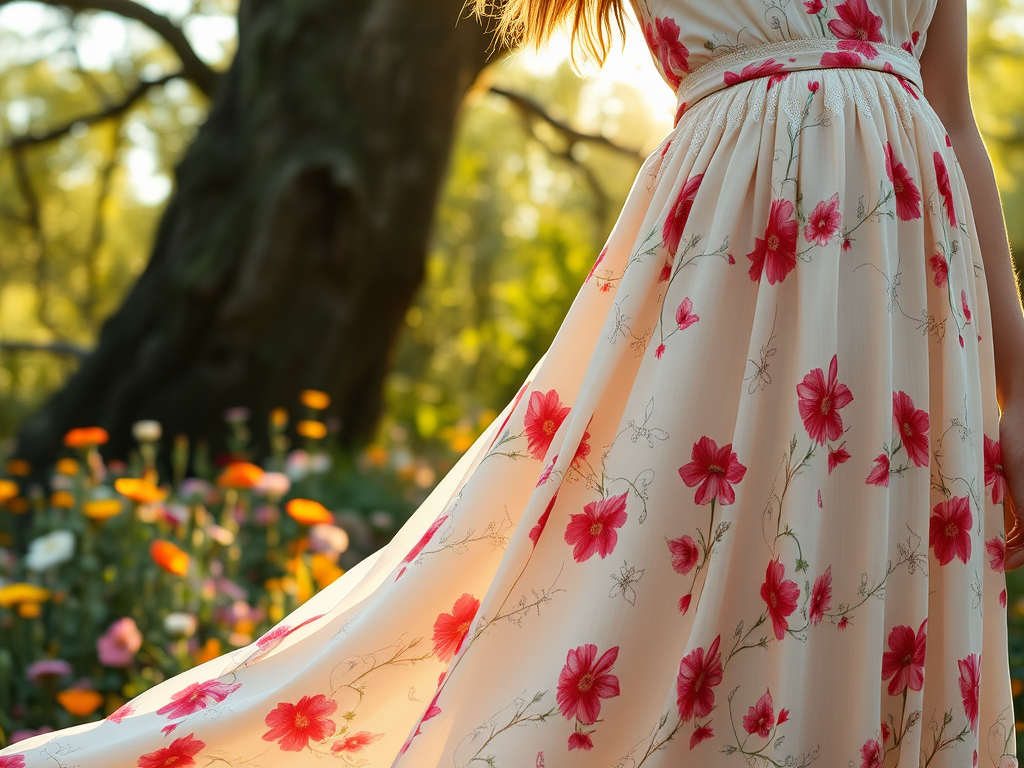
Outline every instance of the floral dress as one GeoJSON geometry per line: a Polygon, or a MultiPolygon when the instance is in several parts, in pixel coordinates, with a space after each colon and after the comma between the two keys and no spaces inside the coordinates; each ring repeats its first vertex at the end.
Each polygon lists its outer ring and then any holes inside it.
{"type": "Polygon", "coordinates": [[[1006,768],[1017,765],[1007,646],[1002,472],[987,277],[966,186],[951,140],[923,92],[918,62],[937,0],[636,0],[635,13],[656,65],[679,99],[675,127],[644,163],[618,219],[553,343],[512,401],[385,548],[377,551],[254,643],[159,684],[102,721],[22,741],[0,754],[0,768],[97,768],[359,766],[386,768],[728,768],[732,766],[1006,768]]]}

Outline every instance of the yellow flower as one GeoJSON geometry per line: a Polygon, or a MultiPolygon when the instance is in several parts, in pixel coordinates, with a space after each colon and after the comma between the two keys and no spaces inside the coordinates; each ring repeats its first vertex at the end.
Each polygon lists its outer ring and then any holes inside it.
{"type": "Polygon", "coordinates": [[[286,505],[286,511],[292,518],[305,525],[313,525],[319,523],[333,523],[334,519],[332,514],[320,503],[312,500],[297,498],[289,501],[286,505]]]}
{"type": "Polygon", "coordinates": [[[221,652],[221,644],[219,640],[211,637],[207,639],[203,645],[196,653],[195,660],[197,665],[211,660],[219,656],[221,652]]]}
{"type": "Polygon", "coordinates": [[[73,476],[77,475],[79,470],[79,462],[72,458],[65,458],[58,461],[55,468],[57,472],[64,475],[73,476]]]}
{"type": "Polygon", "coordinates": [[[123,512],[123,504],[120,499],[112,498],[106,499],[97,499],[85,502],[82,507],[82,511],[85,516],[94,520],[105,520],[123,512]]]}
{"type": "Polygon", "coordinates": [[[12,481],[4,479],[0,479],[0,503],[6,502],[18,496],[20,490],[18,484],[12,481]]]}
{"type": "Polygon", "coordinates": [[[74,507],[75,501],[74,497],[69,491],[60,490],[53,493],[50,498],[50,503],[54,508],[63,509],[70,509],[74,507]]]}
{"type": "Polygon", "coordinates": [[[67,447],[74,448],[86,448],[104,444],[108,442],[109,436],[105,429],[98,427],[84,427],[71,430],[64,435],[64,443],[67,447]]]}
{"type": "Polygon", "coordinates": [[[234,462],[226,467],[217,479],[217,485],[221,487],[250,489],[258,483],[265,473],[261,467],[247,462],[234,462]]]}
{"type": "Polygon", "coordinates": [[[124,496],[138,503],[150,503],[164,500],[168,495],[166,491],[157,487],[151,482],[147,480],[134,478],[118,478],[114,484],[115,490],[124,496]]]}
{"type": "Polygon", "coordinates": [[[49,590],[34,584],[19,582],[0,587],[0,607],[9,608],[24,602],[33,602],[38,603],[47,600],[50,596],[49,590]]]}
{"type": "Polygon", "coordinates": [[[313,420],[304,420],[298,422],[296,426],[296,430],[300,436],[312,439],[321,439],[325,437],[327,433],[326,425],[322,422],[313,420]]]}
{"type": "Polygon", "coordinates": [[[316,390],[309,389],[301,391],[299,397],[302,404],[312,409],[319,410],[326,409],[330,404],[330,397],[326,393],[316,390]]]}
{"type": "Polygon", "coordinates": [[[19,604],[18,607],[18,614],[23,618],[29,619],[38,617],[41,612],[41,605],[37,602],[26,601],[19,604]]]}
{"type": "Polygon", "coordinates": [[[6,473],[15,477],[21,477],[28,476],[31,472],[31,466],[29,462],[23,459],[15,459],[17,458],[8,460],[6,467],[6,473]]]}
{"type": "Polygon", "coordinates": [[[88,689],[74,688],[58,692],[55,697],[60,705],[71,714],[78,717],[85,717],[92,714],[102,705],[104,698],[99,692],[88,689]]]}
{"type": "Polygon", "coordinates": [[[190,562],[190,556],[170,541],[158,539],[152,542],[150,549],[151,556],[158,565],[174,575],[183,576],[187,573],[190,562]]]}
{"type": "Polygon", "coordinates": [[[270,414],[270,421],[272,425],[282,430],[287,425],[288,417],[288,411],[284,408],[274,408],[270,414]]]}

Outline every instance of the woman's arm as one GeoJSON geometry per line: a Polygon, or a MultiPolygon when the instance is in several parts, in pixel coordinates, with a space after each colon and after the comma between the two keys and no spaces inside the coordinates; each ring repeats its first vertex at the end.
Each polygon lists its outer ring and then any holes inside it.
{"type": "Polygon", "coordinates": [[[967,0],[940,0],[928,28],[925,48],[921,56],[922,77],[926,97],[945,126],[967,185],[977,233],[977,246],[982,256],[991,311],[997,395],[1001,413],[999,438],[1003,465],[1010,488],[1008,503],[1004,504],[1004,520],[1007,533],[1006,569],[1011,570],[1024,565],[1024,318],[999,195],[990,159],[979,132],[969,97],[967,70],[967,0]]]}

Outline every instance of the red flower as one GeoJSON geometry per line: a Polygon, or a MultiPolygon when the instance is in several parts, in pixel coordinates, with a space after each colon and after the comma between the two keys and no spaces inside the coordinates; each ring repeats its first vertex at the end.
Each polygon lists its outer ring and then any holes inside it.
{"type": "Polygon", "coordinates": [[[666,347],[664,343],[661,343],[656,349],[655,355],[656,359],[661,359],[665,351],[666,347]]]}
{"type": "Polygon", "coordinates": [[[748,734],[757,734],[763,738],[769,737],[774,723],[774,712],[770,690],[766,690],[765,694],[753,705],[748,708],[748,712],[743,718],[743,726],[748,734]]]}
{"type": "Polygon", "coordinates": [[[764,238],[755,238],[755,249],[746,256],[751,262],[749,276],[752,281],[759,281],[765,271],[770,285],[781,281],[796,267],[796,248],[799,231],[799,222],[794,216],[794,204],[787,200],[776,200],[771,203],[769,219],[764,238]]]}
{"type": "Polygon", "coordinates": [[[545,393],[538,391],[531,393],[528,409],[525,418],[525,432],[528,438],[528,451],[533,458],[543,459],[551,443],[556,432],[570,412],[570,408],[562,404],[556,391],[552,389],[545,393]]]}
{"type": "Polygon", "coordinates": [[[1006,549],[1004,539],[997,535],[986,542],[986,549],[990,556],[990,567],[997,572],[1005,572],[1005,553],[1006,549]]]}
{"type": "Polygon", "coordinates": [[[809,436],[818,443],[824,445],[827,440],[835,440],[843,435],[842,419],[839,410],[849,404],[853,399],[852,393],[846,385],[837,381],[837,355],[833,354],[830,364],[827,384],[821,368],[812,369],[796,387],[799,400],[798,409],[809,436]]]}
{"type": "Polygon", "coordinates": [[[580,749],[588,752],[593,746],[593,742],[589,733],[574,731],[570,736],[568,740],[568,750],[580,749]]]}
{"type": "Polygon", "coordinates": [[[157,715],[167,715],[169,719],[175,719],[187,716],[207,707],[212,702],[223,702],[228,695],[241,687],[241,682],[230,685],[214,680],[209,680],[199,683],[194,683],[171,695],[171,702],[156,710],[157,715]]]}
{"type": "Polygon", "coordinates": [[[710,725],[711,721],[709,720],[708,722],[700,726],[696,727],[690,738],[689,747],[692,750],[696,745],[709,738],[713,737],[714,733],[710,725]]]}
{"type": "Polygon", "coordinates": [[[553,495],[546,509],[530,532],[529,537],[533,542],[535,547],[539,541],[540,536],[545,527],[557,497],[557,490],[553,495]]]}
{"type": "Polygon", "coordinates": [[[954,206],[953,196],[948,171],[941,154],[938,150],[933,153],[933,158],[937,181],[937,187],[944,200],[948,219],[950,227],[957,228],[957,221],[954,206]]]}
{"type": "Polygon", "coordinates": [[[799,593],[799,586],[792,580],[783,580],[784,572],[784,566],[780,561],[778,557],[769,562],[766,571],[766,579],[760,590],[760,595],[765,602],[772,621],[775,636],[777,640],[783,639],[788,628],[788,622],[786,618],[796,610],[799,593]]]}
{"type": "Polygon", "coordinates": [[[804,230],[804,237],[808,243],[816,243],[824,247],[840,227],[841,217],[839,210],[839,195],[837,191],[829,200],[819,202],[810,215],[808,223],[804,230]]]}
{"type": "Polygon", "coordinates": [[[682,79],[680,73],[689,73],[688,59],[689,51],[680,40],[680,29],[677,23],[671,18],[655,19],[653,27],[649,22],[645,25],[644,34],[649,47],[660,65],[665,77],[674,89],[679,87],[682,79]]]}
{"type": "Polygon", "coordinates": [[[874,459],[872,468],[865,483],[888,488],[889,483],[890,467],[889,457],[884,452],[874,459]]]}
{"type": "Polygon", "coordinates": [[[681,598],[678,603],[677,608],[680,614],[683,615],[687,612],[691,602],[692,598],[692,593],[688,593],[681,598]]]}
{"type": "MultiPolygon", "coordinates": [[[[107,716],[107,720],[120,724],[124,718],[128,717],[134,713],[135,709],[134,705],[130,702],[124,704],[111,714],[107,716]]],[[[0,768],[4,768],[1,762],[0,764],[0,768]]]]}
{"type": "Polygon", "coordinates": [[[820,86],[819,81],[815,80],[808,82],[808,88],[811,93],[815,93],[819,90],[820,86]]]}
{"type": "Polygon", "coordinates": [[[967,302],[966,292],[962,288],[961,295],[961,300],[962,308],[965,318],[965,324],[969,324],[972,318],[972,314],[967,302]]]}
{"type": "Polygon", "coordinates": [[[815,625],[821,621],[825,612],[831,607],[831,596],[832,592],[831,583],[831,565],[829,565],[825,572],[820,575],[816,580],[812,588],[809,612],[809,620],[812,625],[815,625]]]}
{"type": "Polygon", "coordinates": [[[822,0],[804,0],[804,5],[806,8],[806,13],[814,15],[820,13],[823,8],[822,0]]]}
{"type": "Polygon", "coordinates": [[[921,217],[920,207],[921,195],[908,170],[904,164],[896,161],[891,144],[888,140],[885,146],[887,176],[894,186],[897,214],[900,220],[907,221],[921,217]]]}
{"type": "Polygon", "coordinates": [[[837,628],[841,630],[845,630],[848,624],[848,616],[843,616],[837,624],[837,628]]]}
{"type": "Polygon", "coordinates": [[[693,717],[705,717],[714,709],[715,698],[713,688],[721,683],[723,678],[723,670],[719,651],[720,635],[712,641],[707,650],[698,647],[685,656],[681,661],[676,683],[677,695],[677,705],[680,717],[684,722],[693,717]]]}
{"type": "Polygon", "coordinates": [[[836,52],[829,52],[822,55],[820,59],[820,66],[828,68],[858,68],[862,66],[862,61],[861,56],[857,53],[849,51],[840,51],[836,52]]]}
{"type": "Polygon", "coordinates": [[[915,636],[914,630],[908,625],[895,625],[888,635],[888,645],[890,650],[883,653],[882,664],[882,681],[891,678],[887,691],[891,695],[898,695],[908,688],[920,691],[923,685],[926,637],[925,629],[927,617],[921,624],[915,636]]]}
{"type": "Polygon", "coordinates": [[[481,602],[469,593],[464,593],[455,602],[452,612],[439,614],[433,625],[433,641],[434,651],[440,661],[449,662],[459,650],[468,633],[470,627],[481,602]]]}
{"type": "Polygon", "coordinates": [[[596,660],[597,648],[596,644],[585,644],[568,651],[567,660],[559,676],[556,697],[561,714],[567,719],[576,719],[585,724],[592,724],[599,718],[601,700],[618,696],[620,692],[618,678],[610,672],[618,654],[619,646],[612,647],[596,660]]]}
{"type": "Polygon", "coordinates": [[[957,556],[966,564],[970,556],[971,548],[971,528],[973,521],[968,496],[955,496],[935,504],[930,521],[930,543],[941,566],[947,564],[957,556]]]}
{"type": "Polygon", "coordinates": [[[408,553],[403,559],[401,563],[411,563],[420,553],[447,518],[448,514],[444,514],[435,520],[423,535],[419,541],[408,553]]]}
{"type": "Polygon", "coordinates": [[[1000,591],[999,597],[999,602],[1002,608],[1006,609],[1007,599],[1007,592],[1005,588],[1000,591]]]}
{"type": "Polygon", "coordinates": [[[737,454],[732,451],[732,442],[719,448],[715,441],[707,436],[702,436],[693,446],[691,454],[691,462],[679,468],[678,472],[688,488],[700,485],[695,494],[695,504],[706,504],[717,498],[722,506],[735,502],[735,493],[731,483],[739,483],[746,471],[746,467],[737,460],[737,454]]]}
{"type": "Polygon", "coordinates": [[[677,309],[675,316],[679,330],[684,330],[698,321],[699,317],[692,312],[692,302],[690,298],[686,296],[677,309]]]}
{"type": "Polygon", "coordinates": [[[851,456],[845,448],[845,441],[834,449],[828,445],[828,473],[830,474],[835,467],[849,460],[851,456]]]}
{"type": "Polygon", "coordinates": [[[880,768],[884,755],[881,745],[877,739],[870,739],[861,747],[861,752],[862,762],[860,768],[880,768]]]}
{"type": "Polygon", "coordinates": [[[368,731],[360,731],[334,743],[331,748],[331,752],[335,755],[356,753],[384,736],[382,733],[372,733],[368,731]]]}
{"type": "Polygon", "coordinates": [[[786,73],[784,65],[770,58],[760,63],[747,65],[738,73],[728,71],[724,73],[723,79],[724,85],[732,85],[759,78],[771,76],[767,85],[769,89],[775,84],[782,81],[792,73],[786,73]]]}
{"type": "Polygon", "coordinates": [[[979,709],[980,667],[980,655],[971,652],[965,659],[957,660],[960,673],[958,681],[965,711],[972,731],[977,733],[979,709]]]}
{"type": "Polygon", "coordinates": [[[167,747],[139,756],[137,764],[138,768],[189,768],[196,765],[194,757],[206,747],[205,742],[194,738],[194,733],[175,740],[167,747]]]}
{"type": "Polygon", "coordinates": [[[326,698],[322,693],[314,696],[304,696],[295,704],[282,702],[265,717],[265,724],[270,728],[261,738],[267,741],[279,741],[281,751],[300,751],[307,747],[310,741],[319,742],[329,737],[335,732],[335,723],[328,718],[338,707],[337,702],[326,698]]]}
{"type": "Polygon", "coordinates": [[[676,254],[686,223],[704,174],[699,174],[689,179],[682,185],[677,198],[663,226],[662,237],[665,246],[672,255],[676,254]]]}
{"type": "Polygon", "coordinates": [[[933,271],[933,278],[934,284],[938,287],[945,285],[948,277],[948,264],[942,255],[936,254],[930,258],[930,264],[933,271]]]}
{"type": "Polygon", "coordinates": [[[877,48],[870,43],[875,42],[885,42],[881,34],[882,18],[870,11],[865,0],[847,0],[834,8],[839,18],[829,21],[828,28],[836,37],[841,38],[837,46],[842,50],[850,50],[859,52],[869,59],[874,59],[878,54],[877,48]]]}
{"type": "Polygon", "coordinates": [[[618,535],[615,529],[620,528],[626,521],[626,501],[627,493],[586,504],[582,513],[572,515],[563,536],[567,544],[574,545],[573,555],[576,562],[583,562],[598,553],[602,559],[612,552],[617,542],[618,535]]]}
{"type": "Polygon", "coordinates": [[[672,565],[674,570],[679,574],[684,575],[690,571],[696,563],[699,555],[697,546],[693,538],[687,534],[682,537],[668,541],[668,546],[672,555],[672,565]]]}
{"type": "Polygon", "coordinates": [[[929,444],[928,440],[929,416],[926,411],[915,408],[912,400],[904,391],[893,392],[893,419],[901,435],[903,445],[911,461],[918,467],[927,466],[929,461],[929,444]]]}

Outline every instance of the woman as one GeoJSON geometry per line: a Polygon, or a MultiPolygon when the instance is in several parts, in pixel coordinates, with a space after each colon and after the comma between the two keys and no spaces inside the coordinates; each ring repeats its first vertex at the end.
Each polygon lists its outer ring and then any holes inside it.
{"type": "MultiPolygon", "coordinates": [[[[647,766],[1017,766],[1007,657],[1005,572],[1023,563],[1021,527],[1008,502],[1024,499],[1024,324],[993,175],[970,109],[966,80],[966,0],[639,0],[634,9],[659,70],[678,96],[677,125],[642,167],[622,212],[551,347],[514,399],[393,540],[255,643],[167,681],[97,723],[35,738],[0,753],[0,767],[317,766],[320,760],[367,766],[647,766]]],[[[510,0],[499,20],[504,36],[536,43],[566,19],[585,50],[602,57],[612,23],[622,23],[620,0],[510,0]]]]}

